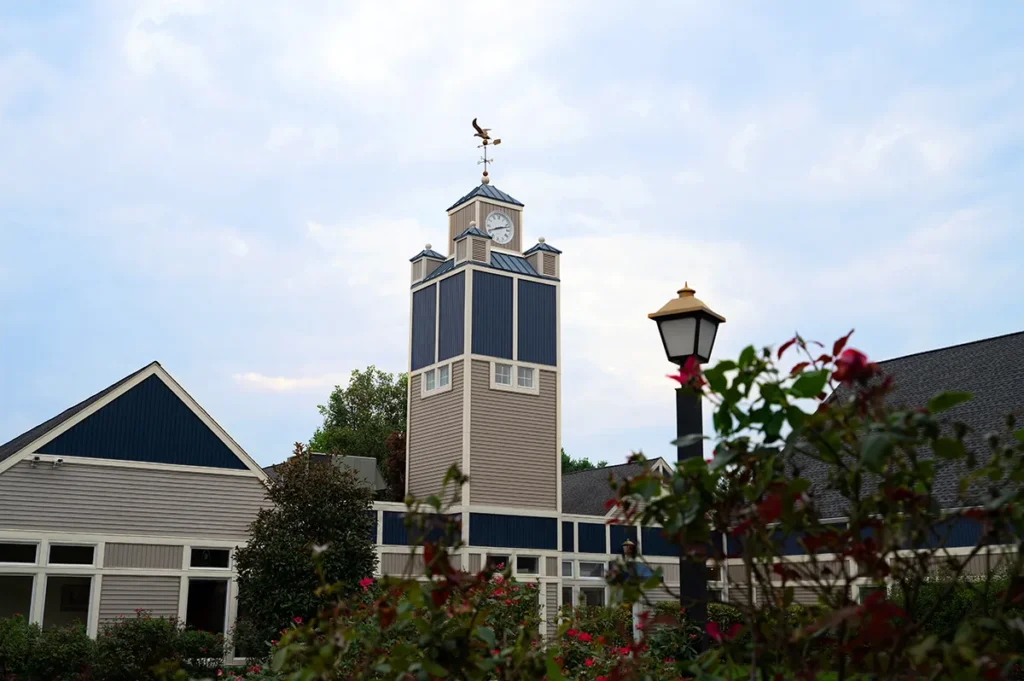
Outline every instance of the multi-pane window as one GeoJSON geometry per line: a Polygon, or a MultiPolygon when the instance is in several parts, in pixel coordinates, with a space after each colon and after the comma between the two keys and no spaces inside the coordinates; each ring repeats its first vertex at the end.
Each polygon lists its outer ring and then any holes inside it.
{"type": "Polygon", "coordinates": [[[605,567],[604,563],[596,562],[590,562],[580,561],[580,577],[585,578],[603,578],[605,574],[605,567]]]}
{"type": "Polygon", "coordinates": [[[425,390],[428,391],[434,390],[436,386],[436,375],[435,370],[432,369],[424,373],[425,390]]]}
{"type": "Polygon", "coordinates": [[[29,543],[0,543],[0,563],[34,564],[36,561],[37,545],[29,543]]]}
{"type": "Polygon", "coordinates": [[[605,606],[605,590],[603,587],[599,588],[582,587],[579,589],[581,605],[594,606],[605,606]]]}
{"type": "Polygon", "coordinates": [[[448,386],[450,382],[450,366],[446,365],[437,369],[437,384],[440,389],[448,386]]]}
{"type": "Polygon", "coordinates": [[[573,577],[573,561],[562,561],[562,577],[573,577]]]}
{"type": "Polygon", "coordinates": [[[529,367],[523,367],[521,366],[517,368],[517,374],[518,386],[521,388],[527,388],[532,389],[534,386],[534,369],[529,367]]]}
{"type": "Polygon", "coordinates": [[[512,384],[511,380],[512,366],[507,364],[495,364],[495,374],[494,379],[496,384],[509,386],[512,384]]]}
{"type": "Polygon", "coordinates": [[[561,588],[562,594],[562,605],[573,606],[573,587],[569,586],[565,586],[561,588]]]}
{"type": "Polygon", "coordinates": [[[539,557],[535,556],[517,556],[516,561],[516,570],[518,574],[525,574],[532,575],[539,574],[539,557]]]}
{"type": "Polygon", "coordinates": [[[50,545],[49,558],[49,563],[53,564],[72,565],[92,565],[94,561],[94,546],[69,545],[55,545],[50,545]]]}
{"type": "Polygon", "coordinates": [[[511,558],[507,555],[503,555],[489,554],[487,557],[487,565],[490,569],[499,570],[504,570],[509,564],[511,558]]]}
{"type": "Polygon", "coordinates": [[[193,568],[229,568],[230,552],[226,549],[219,549],[191,548],[190,565],[193,568]]]}

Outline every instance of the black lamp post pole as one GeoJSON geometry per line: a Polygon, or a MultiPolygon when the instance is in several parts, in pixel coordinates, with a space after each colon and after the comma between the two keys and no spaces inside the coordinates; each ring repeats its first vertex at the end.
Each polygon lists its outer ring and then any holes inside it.
{"type": "MultiPolygon", "coordinates": [[[[685,609],[687,621],[703,630],[707,621],[707,608],[708,594],[706,578],[706,567],[704,561],[688,559],[681,550],[680,561],[680,606],[685,609]]],[[[693,434],[702,435],[702,410],[700,393],[679,387],[676,391],[676,403],[677,437],[682,437],[693,434]]],[[[703,443],[699,441],[691,445],[677,447],[677,461],[681,462],[696,457],[703,457],[703,443]]]]}

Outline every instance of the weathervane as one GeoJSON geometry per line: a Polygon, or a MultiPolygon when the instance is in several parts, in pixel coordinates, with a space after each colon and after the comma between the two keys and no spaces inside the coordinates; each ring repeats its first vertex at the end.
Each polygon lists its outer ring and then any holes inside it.
{"type": "Polygon", "coordinates": [[[487,167],[489,163],[493,163],[495,159],[489,159],[487,155],[488,146],[496,146],[501,143],[501,139],[491,139],[489,133],[490,129],[481,127],[477,122],[477,118],[473,118],[472,124],[475,130],[474,136],[481,138],[482,142],[477,147],[483,149],[483,155],[477,164],[483,164],[484,168],[482,178],[482,184],[488,184],[490,183],[487,167]]]}

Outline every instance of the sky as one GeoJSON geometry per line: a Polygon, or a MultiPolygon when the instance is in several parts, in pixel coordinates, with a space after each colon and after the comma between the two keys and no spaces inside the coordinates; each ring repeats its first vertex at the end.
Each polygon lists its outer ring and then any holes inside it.
{"type": "Polygon", "coordinates": [[[428,242],[444,247],[447,207],[479,183],[471,121],[474,116],[504,140],[491,171],[493,184],[524,203],[524,245],[542,236],[562,251],[563,446],[572,455],[619,463],[636,451],[673,458],[674,400],[655,324],[646,318],[687,282],[726,320],[715,347],[716,358],[735,357],[746,344],[776,345],[794,334],[830,341],[855,327],[851,345],[882,359],[1023,330],[1024,84],[1024,4],[876,1],[833,3],[540,1],[488,2],[292,2],[178,0],[146,3],[0,0],[0,443],[156,359],[264,466],[283,459],[321,423],[317,408],[352,370],[372,365],[394,373],[407,368],[409,259],[428,242]]]}

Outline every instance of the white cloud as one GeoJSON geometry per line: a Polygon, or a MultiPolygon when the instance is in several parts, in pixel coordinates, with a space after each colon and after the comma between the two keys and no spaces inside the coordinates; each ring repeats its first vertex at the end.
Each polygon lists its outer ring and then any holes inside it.
{"type": "Polygon", "coordinates": [[[233,380],[243,388],[262,391],[277,392],[315,392],[322,393],[325,388],[329,389],[336,385],[344,384],[347,380],[346,376],[339,374],[333,374],[321,376],[294,378],[275,376],[267,376],[254,372],[233,374],[233,380]]]}

